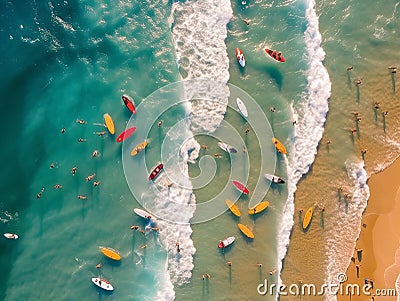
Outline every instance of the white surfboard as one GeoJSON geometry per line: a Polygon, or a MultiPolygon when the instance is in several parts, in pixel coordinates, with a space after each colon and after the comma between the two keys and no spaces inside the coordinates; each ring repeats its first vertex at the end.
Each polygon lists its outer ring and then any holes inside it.
{"type": "Polygon", "coordinates": [[[111,284],[111,283],[104,279],[99,277],[94,277],[91,279],[94,284],[99,287],[105,290],[109,291],[113,291],[114,289],[114,288],[111,284]]]}
{"type": "Polygon", "coordinates": [[[231,153],[237,153],[237,150],[232,146],[228,144],[222,142],[218,142],[218,146],[225,151],[231,153]]]}
{"type": "Polygon", "coordinates": [[[240,98],[236,98],[238,99],[236,100],[238,108],[243,117],[247,118],[248,116],[248,112],[246,107],[242,100],[240,98]]]}
{"type": "Polygon", "coordinates": [[[220,241],[220,243],[218,245],[219,248],[225,248],[232,244],[235,240],[235,237],[233,236],[229,237],[228,237],[220,241]]]}
{"type": "Polygon", "coordinates": [[[150,219],[152,218],[151,214],[146,211],[139,208],[135,208],[134,211],[135,213],[141,217],[146,219],[150,219]]]}
{"type": "Polygon", "coordinates": [[[266,173],[264,176],[265,176],[265,178],[274,183],[280,184],[284,184],[286,182],[283,179],[275,175],[266,173]]]}
{"type": "Polygon", "coordinates": [[[9,239],[17,239],[20,237],[16,234],[12,233],[4,233],[4,236],[9,239]]]}

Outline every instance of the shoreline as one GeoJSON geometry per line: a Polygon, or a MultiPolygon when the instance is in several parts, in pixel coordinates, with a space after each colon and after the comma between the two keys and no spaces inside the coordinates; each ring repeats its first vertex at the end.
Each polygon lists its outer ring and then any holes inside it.
{"type": "MultiPolygon", "coordinates": [[[[363,214],[360,235],[356,242],[356,248],[346,273],[348,278],[346,284],[358,284],[361,288],[366,283],[374,284],[369,297],[362,294],[359,296],[351,296],[351,300],[355,301],[359,300],[363,300],[367,297],[371,300],[396,300],[395,296],[380,296],[376,289],[395,289],[395,282],[400,271],[400,264],[395,265],[395,257],[397,250],[400,250],[400,159],[398,158],[389,167],[378,173],[371,176],[367,182],[370,189],[370,195],[366,209],[363,214]]],[[[348,300],[349,296],[344,295],[342,296],[338,295],[338,300],[348,300]]]]}

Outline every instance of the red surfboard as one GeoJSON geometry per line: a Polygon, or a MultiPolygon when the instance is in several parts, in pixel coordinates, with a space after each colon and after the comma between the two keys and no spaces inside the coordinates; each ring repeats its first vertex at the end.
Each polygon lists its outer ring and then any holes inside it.
{"type": "Polygon", "coordinates": [[[274,59],[280,62],[285,62],[285,60],[283,56],[279,53],[278,53],[274,50],[273,50],[266,48],[265,50],[268,55],[274,59]]]}
{"type": "Polygon", "coordinates": [[[136,110],[135,106],[134,101],[131,97],[125,94],[123,96],[122,94],[122,99],[124,102],[127,108],[134,114],[136,114],[136,110]]]}
{"type": "Polygon", "coordinates": [[[123,132],[117,137],[116,142],[121,142],[130,136],[135,132],[136,128],[136,126],[133,127],[128,129],[123,132]]]}
{"type": "Polygon", "coordinates": [[[237,59],[239,63],[242,67],[245,67],[246,62],[243,51],[239,48],[236,48],[235,52],[237,59]]]}
{"type": "Polygon", "coordinates": [[[161,172],[163,168],[163,164],[161,163],[159,164],[155,167],[153,169],[148,178],[150,180],[154,180],[161,172]]]}
{"type": "Polygon", "coordinates": [[[249,195],[249,191],[244,185],[237,181],[232,181],[232,182],[238,190],[247,195],[248,193],[249,195]]]}

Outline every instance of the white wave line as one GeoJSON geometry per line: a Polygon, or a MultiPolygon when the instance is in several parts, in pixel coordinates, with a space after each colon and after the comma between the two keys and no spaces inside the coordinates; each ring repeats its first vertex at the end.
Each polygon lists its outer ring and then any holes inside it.
{"type": "MultiPolygon", "coordinates": [[[[278,267],[279,273],[278,282],[278,286],[282,284],[282,280],[280,276],[282,268],[282,262],[286,255],[290,240],[290,235],[294,222],[294,194],[297,188],[297,184],[303,175],[307,173],[315,158],[318,144],[322,137],[327,113],[329,109],[328,105],[328,101],[331,94],[331,84],[328,73],[322,63],[325,57],[325,53],[321,45],[322,39],[319,29],[319,20],[314,8],[315,4],[315,0],[308,0],[308,6],[306,10],[306,16],[308,20],[308,25],[305,34],[305,39],[307,47],[307,56],[309,67],[307,73],[307,81],[308,79],[307,92],[302,96],[302,101],[295,109],[295,114],[299,117],[296,128],[294,132],[292,153],[287,162],[288,178],[288,197],[279,228],[278,238],[278,267]]],[[[279,299],[279,295],[277,295],[277,300],[279,299]]]]}

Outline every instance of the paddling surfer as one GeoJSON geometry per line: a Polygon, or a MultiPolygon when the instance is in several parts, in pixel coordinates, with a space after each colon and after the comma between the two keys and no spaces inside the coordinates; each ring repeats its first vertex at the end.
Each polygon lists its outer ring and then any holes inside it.
{"type": "Polygon", "coordinates": [[[86,182],[90,181],[96,176],[95,172],[94,174],[92,174],[86,177],[86,182]]]}
{"type": "Polygon", "coordinates": [[[77,167],[74,167],[71,169],[72,175],[75,175],[77,170],[77,167]]]}
{"type": "Polygon", "coordinates": [[[98,156],[100,153],[98,150],[94,150],[91,157],[93,157],[93,158],[98,156]]]}
{"type": "Polygon", "coordinates": [[[43,193],[45,189],[43,186],[41,190],[38,194],[37,192],[36,198],[39,199],[43,193]]]}

